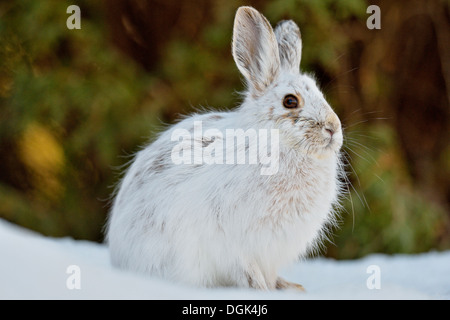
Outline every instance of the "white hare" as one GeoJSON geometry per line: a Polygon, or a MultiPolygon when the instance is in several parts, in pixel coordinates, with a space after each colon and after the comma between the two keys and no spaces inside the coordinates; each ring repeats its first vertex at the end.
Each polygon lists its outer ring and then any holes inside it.
{"type": "MultiPolygon", "coordinates": [[[[233,111],[197,114],[187,117],[164,132],[152,143],[137,153],[133,162],[118,187],[107,225],[107,240],[113,265],[123,268],[187,284],[204,287],[232,286],[262,289],[302,288],[277,276],[279,268],[299,259],[321,242],[329,227],[335,220],[335,210],[341,190],[340,176],[343,172],[340,160],[340,150],[343,140],[340,120],[326,101],[312,78],[299,72],[302,43],[299,27],[292,21],[281,21],[274,30],[266,18],[250,6],[237,9],[233,30],[232,53],[238,68],[246,80],[247,90],[242,104],[233,111]],[[196,160],[190,163],[174,163],[173,157],[174,150],[201,152],[212,145],[219,146],[225,149],[224,136],[194,136],[193,142],[183,139],[185,147],[172,137],[175,131],[193,133],[200,122],[204,131],[212,129],[221,133],[229,129],[256,130],[270,130],[278,135],[277,145],[268,147],[268,154],[278,152],[276,171],[269,174],[262,174],[263,163],[207,163],[196,160]]],[[[243,150],[247,156],[252,148],[247,139],[238,139],[235,150],[243,150]]]]}

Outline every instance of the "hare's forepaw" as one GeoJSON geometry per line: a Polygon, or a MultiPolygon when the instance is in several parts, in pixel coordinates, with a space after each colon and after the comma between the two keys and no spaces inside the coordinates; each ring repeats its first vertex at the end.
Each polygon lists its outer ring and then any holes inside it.
{"type": "Polygon", "coordinates": [[[297,291],[304,292],[305,292],[305,290],[303,286],[299,284],[287,281],[284,279],[280,277],[278,277],[276,283],[276,289],[280,290],[284,290],[288,289],[292,290],[292,289],[297,291]]]}

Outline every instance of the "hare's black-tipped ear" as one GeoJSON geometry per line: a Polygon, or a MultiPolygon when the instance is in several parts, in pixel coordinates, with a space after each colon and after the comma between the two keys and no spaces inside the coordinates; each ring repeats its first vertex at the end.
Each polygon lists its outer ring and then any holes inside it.
{"type": "Polygon", "coordinates": [[[275,35],[277,39],[280,58],[281,65],[283,69],[292,72],[298,73],[300,65],[302,48],[302,43],[300,30],[296,23],[291,20],[283,20],[278,23],[275,29],[275,35]]]}
{"type": "Polygon", "coordinates": [[[232,50],[233,56],[237,66],[240,71],[246,79],[250,92],[255,96],[260,96],[265,90],[278,76],[280,67],[280,60],[277,41],[275,35],[271,26],[267,19],[256,10],[251,7],[240,7],[237,11],[234,23],[232,50]]]}

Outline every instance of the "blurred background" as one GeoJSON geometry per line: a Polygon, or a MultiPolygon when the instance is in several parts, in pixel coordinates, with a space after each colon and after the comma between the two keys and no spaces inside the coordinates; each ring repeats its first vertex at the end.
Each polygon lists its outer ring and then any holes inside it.
{"type": "Polygon", "coordinates": [[[293,19],[300,25],[303,40],[302,71],[315,74],[321,88],[343,122],[346,137],[344,146],[349,174],[348,193],[340,219],[341,224],[323,250],[326,256],[342,259],[356,258],[371,253],[412,253],[450,249],[450,1],[384,1],[342,0],[338,1],[274,0],[235,1],[205,0],[188,1],[152,0],[65,1],[59,0],[0,0],[0,217],[50,236],[103,241],[103,229],[110,204],[110,196],[123,168],[133,154],[166,124],[172,123],[182,114],[187,114],[200,105],[231,109],[239,103],[237,92],[243,89],[241,78],[232,58],[230,44],[235,11],[241,5],[251,5],[263,13],[274,26],[280,19],[293,19]],[[369,30],[366,25],[369,4],[377,4],[381,10],[381,30],[369,30]],[[67,7],[74,4],[81,8],[81,30],[66,28],[67,7]]]}

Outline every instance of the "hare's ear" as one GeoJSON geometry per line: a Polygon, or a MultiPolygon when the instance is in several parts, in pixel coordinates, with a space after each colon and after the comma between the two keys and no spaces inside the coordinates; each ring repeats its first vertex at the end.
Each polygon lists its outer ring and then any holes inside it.
{"type": "Polygon", "coordinates": [[[300,72],[299,71],[300,63],[301,59],[302,43],[300,30],[296,23],[291,20],[283,20],[278,23],[275,29],[275,34],[277,39],[279,51],[281,65],[284,70],[296,73],[300,72]]]}
{"type": "Polygon", "coordinates": [[[246,79],[250,92],[255,96],[260,96],[264,91],[278,76],[280,67],[280,61],[276,37],[270,24],[264,16],[251,7],[240,7],[237,11],[234,23],[232,50],[233,56],[238,68],[246,79]]]}

